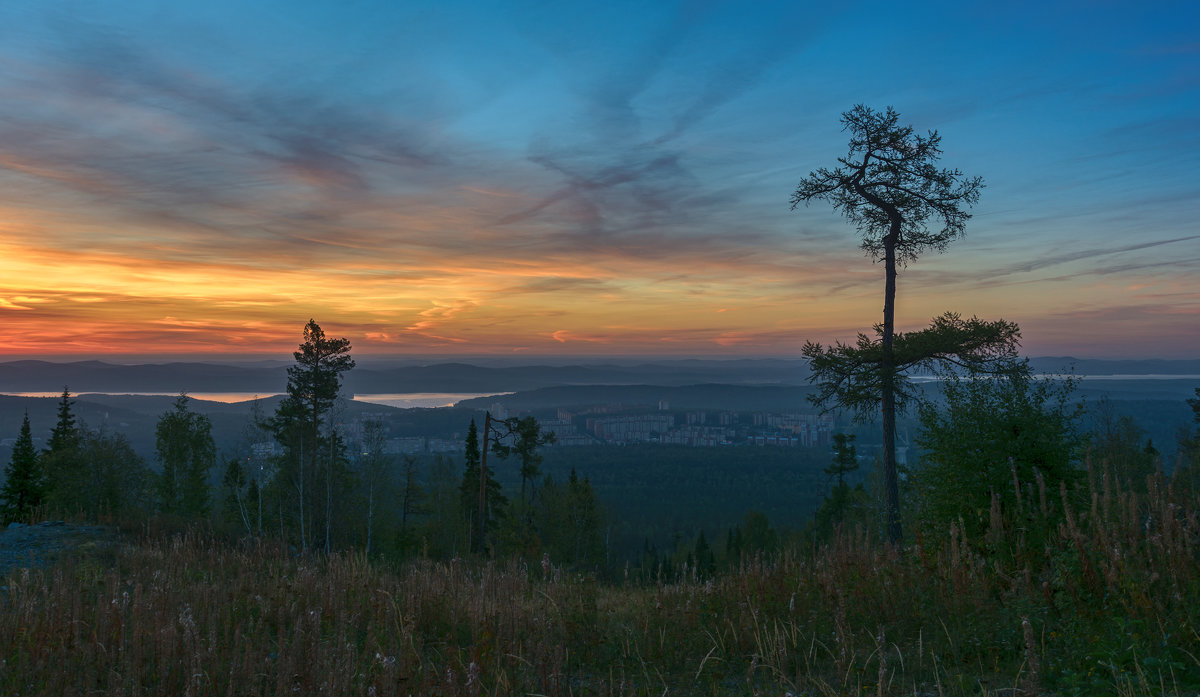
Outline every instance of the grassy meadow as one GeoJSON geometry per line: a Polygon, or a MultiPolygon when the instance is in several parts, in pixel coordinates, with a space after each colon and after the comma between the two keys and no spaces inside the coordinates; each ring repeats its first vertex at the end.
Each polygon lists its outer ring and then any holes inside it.
{"type": "Polygon", "coordinates": [[[681,578],[636,581],[637,573],[603,580],[567,569],[516,560],[378,563],[358,555],[298,556],[269,542],[231,542],[203,532],[165,534],[146,526],[120,550],[85,550],[47,569],[19,570],[7,578],[0,603],[0,695],[786,695],[1133,695],[1200,694],[1200,526],[1194,492],[1177,490],[1158,474],[1140,491],[1125,490],[1093,472],[1084,491],[1072,494],[1022,487],[1021,509],[1007,516],[995,510],[984,539],[964,539],[956,524],[939,540],[920,539],[899,550],[880,545],[861,532],[843,531],[825,545],[742,561],[740,568],[703,581],[685,570],[681,578]]]}

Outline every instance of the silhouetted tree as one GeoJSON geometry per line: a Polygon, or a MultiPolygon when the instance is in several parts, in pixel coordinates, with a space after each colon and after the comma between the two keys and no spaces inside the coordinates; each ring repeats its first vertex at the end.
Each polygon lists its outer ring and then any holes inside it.
{"type": "Polygon", "coordinates": [[[61,453],[78,447],[80,440],[80,434],[73,411],[74,402],[71,398],[68,387],[64,387],[58,406],[57,421],[53,429],[45,453],[61,453]]]}
{"type": "Polygon", "coordinates": [[[480,507],[481,451],[477,426],[472,418],[466,437],[464,458],[465,466],[460,488],[461,508],[470,526],[471,534],[471,552],[486,552],[486,539],[488,531],[494,529],[499,515],[504,509],[507,499],[502,492],[490,469],[486,474],[483,512],[481,516],[480,507]]]}
{"type": "Polygon", "coordinates": [[[5,522],[22,520],[28,516],[31,511],[42,504],[44,496],[44,481],[41,463],[33,445],[29,417],[26,411],[18,437],[13,447],[10,463],[5,470],[6,481],[0,493],[0,511],[5,522]]]}
{"type": "Polygon", "coordinates": [[[852,444],[856,436],[843,433],[833,434],[834,458],[832,464],[825,468],[824,472],[831,477],[836,477],[838,488],[844,486],[844,475],[858,469],[856,447],[852,444]]]}
{"type": "Polygon", "coordinates": [[[163,414],[157,422],[155,452],[161,468],[158,480],[159,508],[165,512],[174,512],[189,516],[202,517],[208,515],[210,504],[208,476],[216,461],[216,447],[211,431],[211,422],[207,416],[191,411],[186,394],[180,394],[175,401],[174,409],[163,414]]]}
{"type": "Polygon", "coordinates": [[[542,446],[555,442],[554,432],[542,431],[535,417],[529,416],[523,418],[513,417],[500,422],[501,426],[494,434],[495,438],[492,451],[504,459],[514,454],[520,459],[521,491],[520,499],[511,503],[505,517],[505,526],[500,535],[506,548],[510,551],[537,557],[540,541],[533,518],[534,509],[532,502],[534,492],[530,491],[540,474],[540,465],[544,458],[537,450],[542,446]]]}
{"type": "MultiPolygon", "coordinates": [[[[836,482],[830,496],[826,500],[822,507],[829,509],[825,513],[832,525],[840,524],[843,520],[845,509],[849,502],[849,486],[843,481],[846,474],[858,469],[856,449],[853,443],[855,436],[842,433],[833,434],[834,455],[833,462],[823,471],[832,478],[836,478],[836,482]]],[[[818,511],[818,520],[821,516],[821,511],[818,511]]]]}
{"type": "Polygon", "coordinates": [[[527,502],[526,490],[527,482],[534,482],[540,475],[540,465],[544,458],[537,450],[541,447],[555,442],[556,438],[553,432],[542,431],[540,425],[534,416],[521,418],[513,417],[504,422],[507,432],[515,436],[515,440],[511,446],[497,441],[492,450],[502,457],[507,457],[515,453],[521,461],[520,473],[521,477],[521,502],[527,502]]]}
{"type": "Polygon", "coordinates": [[[83,436],[73,411],[74,404],[68,388],[66,386],[58,403],[57,420],[41,458],[45,484],[45,500],[52,507],[62,509],[77,509],[82,506],[86,488],[84,466],[81,452],[83,436]]]}
{"type": "MultiPolygon", "coordinates": [[[[315,320],[310,319],[304,328],[302,342],[294,353],[295,365],[288,367],[287,397],[282,400],[271,423],[276,438],[285,451],[278,463],[280,468],[276,478],[284,477],[295,492],[301,548],[307,550],[308,528],[312,521],[309,511],[320,509],[312,500],[319,490],[309,484],[316,483],[320,468],[324,463],[327,477],[333,477],[339,462],[344,466],[344,455],[341,451],[341,440],[331,427],[323,432],[328,414],[334,406],[341,388],[342,374],[353,368],[356,363],[349,354],[351,347],[347,338],[329,339],[315,320]]],[[[327,481],[326,502],[326,515],[329,516],[329,494],[327,481]]],[[[277,480],[276,485],[282,494],[283,482],[277,480]]]]}
{"type": "MultiPolygon", "coordinates": [[[[981,177],[964,177],[959,170],[935,168],[941,153],[939,136],[935,130],[922,137],[910,126],[898,126],[898,114],[891,107],[880,113],[860,104],[842,115],[843,130],[850,131],[849,152],[834,169],[820,168],[801,181],[791,199],[792,209],[817,199],[829,202],[860,230],[864,252],[885,265],[883,321],[878,327],[878,342],[861,335],[857,349],[838,344],[826,350],[811,341],[803,351],[813,365],[814,380],[823,383],[822,396],[841,406],[863,408],[862,389],[868,389],[882,414],[886,520],[887,539],[895,543],[902,541],[895,450],[898,380],[903,367],[897,356],[895,325],[895,300],[898,269],[929,249],[940,251],[964,232],[969,208],[978,200],[983,184],[981,177]],[[929,224],[931,219],[938,221],[933,230],[929,224]]],[[[935,354],[957,355],[960,348],[952,344],[927,347],[935,354]]],[[[1008,328],[997,326],[1002,335],[1008,328]]]]}

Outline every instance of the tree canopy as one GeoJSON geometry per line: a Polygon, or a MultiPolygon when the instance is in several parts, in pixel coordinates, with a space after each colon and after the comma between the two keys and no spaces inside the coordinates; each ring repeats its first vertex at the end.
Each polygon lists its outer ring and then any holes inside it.
{"type": "Polygon", "coordinates": [[[893,252],[898,263],[907,264],[928,249],[942,251],[955,238],[964,234],[966,221],[972,216],[964,209],[975,204],[984,185],[981,177],[965,177],[958,169],[938,169],[935,164],[941,157],[941,137],[935,130],[921,136],[910,126],[898,124],[899,115],[891,106],[881,113],[861,104],[842,114],[843,130],[851,133],[847,156],[838,158],[839,166],[832,169],[822,167],[815,170],[799,184],[791,199],[792,209],[815,200],[826,200],[861,232],[863,250],[877,260],[884,260],[893,252]]]}
{"type": "MultiPolygon", "coordinates": [[[[914,371],[934,372],[951,368],[977,372],[1003,372],[1010,361],[1016,358],[1020,337],[1019,326],[1006,320],[988,321],[974,317],[964,319],[956,313],[949,312],[933,319],[929,327],[917,331],[895,334],[893,348],[893,381],[897,410],[904,411],[914,397],[909,376],[914,371]]],[[[884,351],[880,340],[860,333],[855,346],[836,342],[830,347],[809,341],[801,351],[809,362],[817,392],[809,398],[816,404],[833,406],[851,411],[858,420],[869,420],[876,415],[883,386],[884,351]]]]}

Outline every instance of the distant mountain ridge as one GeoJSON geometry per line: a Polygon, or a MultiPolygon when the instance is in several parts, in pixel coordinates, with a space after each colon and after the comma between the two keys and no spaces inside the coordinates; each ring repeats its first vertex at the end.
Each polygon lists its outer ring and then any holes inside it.
{"type": "MultiPolygon", "coordinates": [[[[673,386],[711,384],[806,386],[809,370],[802,359],[648,360],[644,363],[627,365],[609,364],[564,365],[484,366],[453,362],[410,366],[376,367],[366,364],[346,374],[346,389],[361,394],[439,392],[453,393],[510,392],[562,386],[609,385],[656,385],[673,386]]],[[[215,392],[277,394],[286,389],[286,366],[240,366],[194,362],[154,363],[125,365],[93,360],[63,363],[33,360],[0,362],[0,393],[56,392],[67,386],[72,392],[139,393],[215,392]]],[[[1036,357],[1030,363],[1036,372],[1059,373],[1073,370],[1076,375],[1200,375],[1200,360],[1104,360],[1063,357],[1036,357]]]]}
{"type": "MultiPolygon", "coordinates": [[[[361,366],[347,373],[344,387],[352,393],[505,392],[566,385],[666,384],[677,385],[724,381],[736,384],[803,384],[808,373],[801,360],[767,360],[759,361],[686,361],[649,363],[637,365],[594,365],[485,367],[462,363],[376,368],[361,366]]],[[[281,366],[246,367],[191,362],[154,364],[122,365],[93,361],[64,363],[24,360],[0,363],[0,392],[57,392],[67,385],[73,393],[92,392],[123,393],[154,392],[241,392],[282,393],[286,388],[286,368],[281,366]]]]}
{"type": "Polygon", "coordinates": [[[67,386],[73,393],[90,392],[115,392],[126,393],[149,392],[256,392],[272,393],[285,391],[286,381],[286,368],[249,368],[196,362],[128,365],[112,364],[94,360],[65,363],[25,360],[0,363],[0,392],[56,392],[67,386]]]}

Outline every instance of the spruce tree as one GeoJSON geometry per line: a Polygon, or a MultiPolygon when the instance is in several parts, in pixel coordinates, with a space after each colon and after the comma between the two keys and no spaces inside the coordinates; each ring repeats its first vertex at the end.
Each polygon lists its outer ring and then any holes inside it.
{"type": "Polygon", "coordinates": [[[17,441],[14,445],[10,462],[5,471],[6,479],[4,486],[0,493],[0,506],[5,522],[23,520],[34,509],[42,504],[44,495],[44,485],[41,464],[33,445],[28,414],[26,411],[17,441]]]}
{"type": "Polygon", "coordinates": [[[75,403],[71,398],[68,387],[64,388],[58,407],[58,420],[51,434],[46,453],[62,453],[78,448],[80,441],[80,434],[72,409],[75,403]]]}
{"type": "Polygon", "coordinates": [[[52,430],[47,447],[42,454],[41,462],[44,479],[44,493],[47,503],[56,508],[74,509],[84,504],[92,485],[87,479],[82,454],[84,443],[82,430],[73,412],[74,403],[68,388],[64,387],[58,406],[56,424],[52,430]]]}

